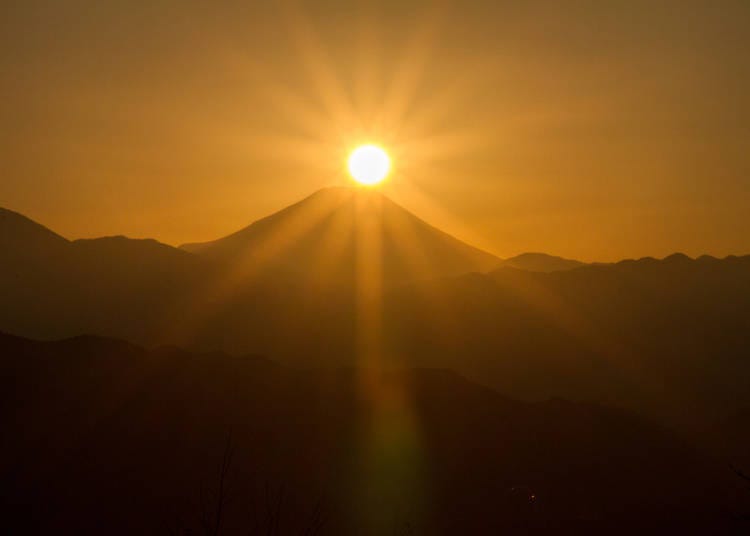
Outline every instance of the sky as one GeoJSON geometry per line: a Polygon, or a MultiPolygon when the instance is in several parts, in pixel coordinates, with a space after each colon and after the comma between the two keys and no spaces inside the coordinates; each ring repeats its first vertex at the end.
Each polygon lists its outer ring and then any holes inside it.
{"type": "Polygon", "coordinates": [[[346,155],[360,143],[375,142],[389,150],[394,168],[381,191],[433,225],[502,257],[535,250],[592,262],[665,255],[678,251],[693,255],[750,254],[750,4],[747,0],[617,1],[295,1],[45,1],[4,2],[0,11],[0,206],[18,211],[71,239],[119,234],[154,238],[173,245],[219,238],[327,186],[351,184],[346,172],[346,155]]]}

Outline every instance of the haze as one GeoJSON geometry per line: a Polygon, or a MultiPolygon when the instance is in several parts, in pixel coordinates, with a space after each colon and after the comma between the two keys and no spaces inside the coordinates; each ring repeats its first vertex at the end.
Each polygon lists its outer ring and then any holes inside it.
{"type": "Polygon", "coordinates": [[[374,141],[388,148],[394,159],[393,176],[382,188],[389,197],[461,239],[503,257],[530,250],[599,261],[672,253],[727,255],[750,252],[750,30],[750,3],[741,0],[714,2],[466,2],[194,2],[26,2],[4,7],[0,22],[0,155],[3,163],[0,202],[72,238],[119,234],[153,237],[170,244],[210,240],[223,236],[324,186],[347,184],[345,156],[357,143],[374,141]]]}

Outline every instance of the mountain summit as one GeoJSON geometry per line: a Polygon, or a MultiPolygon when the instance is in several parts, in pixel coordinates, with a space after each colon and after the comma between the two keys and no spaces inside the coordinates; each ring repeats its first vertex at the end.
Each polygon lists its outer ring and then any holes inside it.
{"type": "Polygon", "coordinates": [[[241,271],[256,273],[261,272],[302,276],[310,281],[325,284],[344,284],[358,277],[358,270],[378,274],[386,284],[456,275],[476,271],[486,271],[497,265],[499,259],[431,226],[377,191],[345,187],[334,187],[320,190],[299,202],[254,223],[230,235],[212,242],[185,244],[182,249],[241,271]]]}

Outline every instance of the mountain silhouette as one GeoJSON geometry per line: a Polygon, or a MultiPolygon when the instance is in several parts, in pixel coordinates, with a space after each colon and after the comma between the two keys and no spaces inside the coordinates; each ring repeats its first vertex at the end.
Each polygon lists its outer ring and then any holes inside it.
{"type": "Polygon", "coordinates": [[[673,255],[661,260],[649,258],[540,274],[505,267],[486,275],[474,274],[442,281],[418,292],[408,289],[389,297],[384,313],[385,331],[391,334],[398,355],[420,355],[439,366],[457,366],[463,373],[494,386],[514,396],[536,397],[551,393],[595,399],[649,413],[676,425],[710,421],[750,405],[750,362],[745,359],[750,322],[750,256],[691,259],[682,255],[673,255]]]}
{"type": "Polygon", "coordinates": [[[185,252],[150,239],[142,240],[130,239],[122,236],[70,241],[34,222],[11,211],[0,209],[0,290],[5,306],[0,309],[0,323],[4,329],[18,333],[33,333],[44,338],[77,334],[83,331],[105,334],[118,334],[124,329],[134,338],[140,340],[149,336],[153,325],[168,312],[164,309],[188,289],[196,286],[208,276],[201,260],[185,252]]]}
{"type": "Polygon", "coordinates": [[[333,187],[324,189],[229,236],[211,242],[182,245],[181,249],[222,264],[247,278],[264,273],[293,275],[323,286],[351,286],[358,275],[358,270],[375,270],[384,284],[408,282],[489,270],[499,262],[495,256],[468,245],[426,223],[378,192],[354,187],[333,187]]]}
{"type": "Polygon", "coordinates": [[[567,259],[542,253],[538,253],[528,252],[503,260],[498,267],[509,267],[534,272],[550,272],[568,270],[580,267],[587,264],[576,260],[567,259]]]}
{"type": "Polygon", "coordinates": [[[685,444],[673,434],[627,412],[557,399],[534,403],[515,401],[445,370],[400,368],[381,373],[359,369],[290,369],[259,357],[191,353],[175,348],[144,349],[124,342],[100,337],[80,337],[54,342],[38,342],[0,334],[0,410],[5,440],[0,442],[1,494],[4,526],[12,533],[141,534],[161,533],[178,520],[195,520],[206,504],[228,434],[235,448],[228,483],[231,493],[223,533],[244,534],[283,488],[283,533],[298,534],[316,502],[326,509],[326,534],[392,534],[394,522],[414,527],[416,534],[495,534],[539,527],[578,535],[582,521],[590,529],[622,528],[623,518],[650,524],[721,524],[731,503],[732,475],[717,461],[685,444]]]}
{"type": "Polygon", "coordinates": [[[5,259],[19,259],[38,257],[42,258],[65,248],[70,243],[66,239],[43,226],[18,213],[0,207],[0,250],[5,259]]]}

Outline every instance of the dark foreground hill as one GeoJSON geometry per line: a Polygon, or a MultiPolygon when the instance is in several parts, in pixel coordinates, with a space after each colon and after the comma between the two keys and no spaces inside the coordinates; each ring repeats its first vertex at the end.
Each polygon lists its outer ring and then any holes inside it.
{"type": "Polygon", "coordinates": [[[728,526],[739,494],[729,468],[704,456],[661,429],[620,411],[557,399],[541,403],[517,402],[442,370],[291,370],[257,357],[193,354],[169,347],[150,352],[120,341],[87,337],[45,343],[0,335],[0,418],[4,424],[0,448],[0,493],[3,530],[11,533],[167,534],[191,526],[202,535],[201,520],[215,527],[218,505],[222,506],[220,534],[298,534],[320,525],[316,534],[474,534],[525,531],[540,527],[575,534],[586,528],[600,531],[627,527],[728,526]],[[226,461],[223,484],[220,476],[222,460],[226,461]]]}

